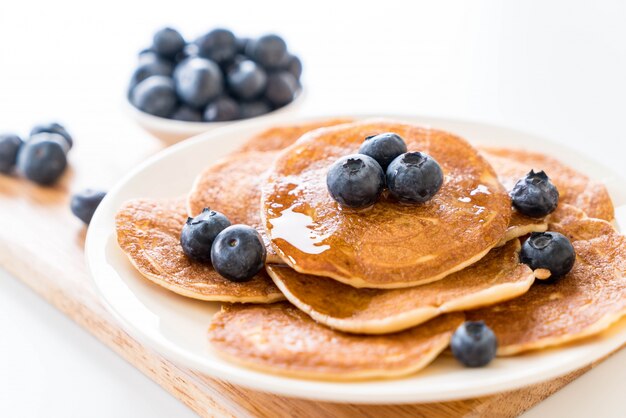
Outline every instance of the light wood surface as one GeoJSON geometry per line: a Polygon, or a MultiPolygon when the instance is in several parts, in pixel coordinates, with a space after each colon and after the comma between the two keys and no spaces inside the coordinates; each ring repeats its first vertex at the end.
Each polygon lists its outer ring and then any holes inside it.
{"type": "Polygon", "coordinates": [[[462,401],[416,405],[353,405],[316,402],[285,398],[249,390],[210,378],[173,364],[141,344],[124,332],[99,301],[87,273],[83,255],[85,229],[79,221],[72,216],[68,208],[69,194],[74,188],[89,186],[108,187],[135,164],[162,148],[162,144],[129,123],[122,122],[120,132],[128,132],[123,136],[110,136],[95,132],[80,132],[76,135],[77,144],[70,157],[72,167],[60,184],[52,188],[40,188],[16,177],[0,176],[0,265],[19,279],[176,397],[202,416],[237,417],[261,416],[266,417],[290,416],[299,417],[458,417],[491,416],[502,417],[517,416],[591,368],[593,365],[556,380],[509,393],[462,401]]]}

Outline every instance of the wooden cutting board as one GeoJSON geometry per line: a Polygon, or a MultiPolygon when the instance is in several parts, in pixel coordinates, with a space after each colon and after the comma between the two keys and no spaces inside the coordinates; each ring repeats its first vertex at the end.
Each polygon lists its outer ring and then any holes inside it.
{"type": "Polygon", "coordinates": [[[517,391],[482,398],[451,402],[413,405],[364,405],[338,404],[291,399],[253,391],[216,380],[172,363],[138,342],[126,333],[101,304],[88,276],[83,255],[85,228],[70,212],[68,206],[71,191],[90,186],[108,188],[132,167],[163,147],[162,143],[143,132],[121,117],[114,129],[93,129],[89,127],[73,132],[77,143],[70,155],[71,169],[57,186],[43,189],[17,177],[0,176],[0,265],[19,279],[176,397],[202,416],[235,417],[261,416],[266,417],[292,416],[297,417],[403,417],[516,416],[547,397],[594,366],[590,365],[565,377],[517,391]]]}

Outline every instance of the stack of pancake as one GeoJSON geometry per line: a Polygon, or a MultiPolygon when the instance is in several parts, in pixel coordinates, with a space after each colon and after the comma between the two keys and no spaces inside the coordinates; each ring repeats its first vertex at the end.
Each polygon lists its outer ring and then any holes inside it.
{"type": "Polygon", "coordinates": [[[401,376],[423,369],[446,349],[456,328],[465,320],[484,320],[499,339],[498,355],[505,356],[565,343],[599,333],[626,313],[626,239],[611,226],[615,211],[605,187],[547,155],[511,149],[477,149],[454,134],[395,121],[340,119],[272,128],[251,138],[237,151],[201,172],[187,197],[169,200],[140,199],[127,202],[117,215],[118,242],[136,268],[150,280],[181,295],[201,300],[226,302],[209,327],[210,348],[233,362],[265,371],[299,377],[343,380],[401,376]],[[344,210],[328,195],[325,181],[327,168],[341,156],[355,153],[366,136],[393,131],[405,139],[409,151],[423,151],[433,156],[444,169],[444,185],[434,198],[423,205],[403,205],[385,196],[371,208],[362,211],[344,210]],[[266,270],[244,283],[231,282],[215,272],[210,265],[187,259],[178,242],[186,216],[196,216],[205,206],[223,213],[233,222],[254,226],[264,239],[268,253],[266,270]],[[519,261],[520,240],[532,231],[560,231],[572,241],[578,256],[572,272],[550,285],[535,279],[541,276],[519,261]],[[557,210],[545,219],[528,218],[513,210],[508,192],[531,169],[546,170],[562,196],[557,210]]]}

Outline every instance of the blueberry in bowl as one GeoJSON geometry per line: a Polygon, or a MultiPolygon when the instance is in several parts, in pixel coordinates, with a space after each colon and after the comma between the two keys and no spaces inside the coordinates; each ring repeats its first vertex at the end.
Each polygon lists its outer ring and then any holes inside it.
{"type": "Polygon", "coordinates": [[[129,87],[129,95],[140,82],[151,76],[161,76],[172,77],[174,67],[171,62],[158,58],[153,60],[140,63],[133,73],[130,80],[129,87]]]}
{"type": "Polygon", "coordinates": [[[175,110],[172,116],[172,119],[175,120],[189,122],[203,122],[203,117],[202,112],[196,108],[183,104],[175,110]]]}
{"type": "Polygon", "coordinates": [[[240,102],[239,107],[240,119],[247,119],[262,116],[268,114],[271,110],[271,106],[266,101],[262,100],[256,100],[252,101],[248,101],[240,102]]]}
{"type": "Polygon", "coordinates": [[[227,78],[229,90],[237,97],[244,100],[248,100],[262,95],[266,88],[268,79],[267,74],[263,68],[251,60],[243,60],[235,65],[228,73],[227,78]]]}
{"type": "Polygon", "coordinates": [[[220,122],[238,119],[241,111],[239,103],[232,98],[227,96],[225,96],[217,99],[206,107],[204,113],[204,120],[211,122],[220,122]]]}
{"type": "Polygon", "coordinates": [[[153,50],[160,56],[167,59],[173,59],[184,50],[186,44],[184,39],[178,31],[172,28],[167,27],[161,29],[154,34],[153,39],[153,50]]]}
{"type": "Polygon", "coordinates": [[[179,99],[190,106],[197,108],[203,108],[211,101],[215,99],[221,95],[223,88],[223,78],[222,73],[218,65],[211,60],[199,57],[192,57],[185,60],[176,66],[173,77],[177,94],[179,99]]]}
{"type": "Polygon", "coordinates": [[[287,71],[283,71],[272,74],[268,77],[265,95],[266,99],[271,103],[273,107],[278,108],[284,106],[293,101],[299,89],[298,80],[293,75],[293,74],[287,71]]]}
{"type": "Polygon", "coordinates": [[[274,34],[257,37],[241,37],[224,28],[216,28],[190,41],[186,40],[177,29],[167,27],[156,32],[150,45],[139,53],[137,66],[132,73],[127,91],[128,112],[142,127],[166,142],[172,143],[223,125],[241,120],[260,117],[277,119],[294,110],[302,98],[302,60],[290,51],[284,39],[274,34]]]}
{"type": "Polygon", "coordinates": [[[132,90],[130,99],[132,104],[138,109],[144,112],[155,116],[164,117],[172,116],[178,105],[178,99],[176,93],[176,87],[174,82],[171,78],[163,76],[151,76],[142,81],[132,90]]]}
{"type": "Polygon", "coordinates": [[[280,35],[273,34],[269,34],[261,37],[248,43],[245,51],[247,55],[264,67],[270,69],[277,69],[287,64],[289,57],[286,43],[280,35]]]}

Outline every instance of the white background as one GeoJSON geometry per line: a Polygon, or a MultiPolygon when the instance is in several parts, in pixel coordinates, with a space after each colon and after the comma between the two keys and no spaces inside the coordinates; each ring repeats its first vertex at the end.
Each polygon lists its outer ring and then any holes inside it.
{"type": "MultiPolygon", "coordinates": [[[[136,52],[148,44],[154,30],[166,24],[179,28],[186,37],[194,37],[220,24],[248,36],[274,31],[283,35],[305,62],[305,83],[308,93],[303,113],[396,112],[461,118],[490,122],[537,133],[574,148],[606,163],[624,175],[626,92],[626,2],[617,1],[472,1],[409,2],[388,0],[376,2],[167,1],[88,2],[3,0],[0,6],[0,131],[26,132],[33,123],[55,118],[67,123],[83,150],[89,146],[89,134],[119,136],[135,132],[121,132],[114,122],[121,117],[121,104],[136,52]]],[[[181,417],[193,415],[185,407],[11,277],[0,273],[0,417],[58,417],[181,417]]],[[[626,353],[620,353],[529,412],[527,416],[610,417],[626,416],[621,390],[626,376],[626,353]]]]}

